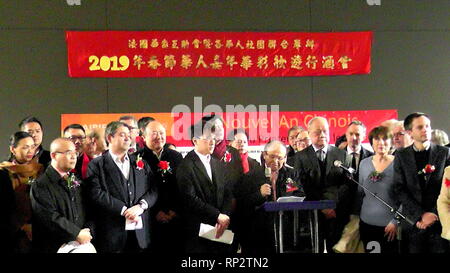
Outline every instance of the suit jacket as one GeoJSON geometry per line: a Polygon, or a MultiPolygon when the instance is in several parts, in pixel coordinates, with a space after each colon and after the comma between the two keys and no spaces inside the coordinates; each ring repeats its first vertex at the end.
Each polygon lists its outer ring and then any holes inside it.
{"type": "Polygon", "coordinates": [[[96,247],[99,252],[119,252],[123,250],[127,239],[127,232],[125,228],[126,219],[121,214],[123,206],[129,208],[140,203],[141,200],[145,200],[148,205],[148,209],[141,215],[143,223],[143,228],[136,230],[136,235],[139,246],[143,249],[147,248],[150,243],[150,220],[148,214],[149,209],[155,204],[157,197],[153,175],[149,165],[145,164],[143,169],[138,169],[136,165],[136,157],[129,154],[130,162],[129,188],[122,173],[113,160],[108,151],[101,156],[94,159],[89,163],[87,173],[88,177],[86,182],[89,193],[89,201],[94,214],[94,221],[96,228],[96,247]]]}
{"type": "Polygon", "coordinates": [[[442,237],[450,241],[450,186],[449,182],[445,182],[450,180],[450,166],[445,168],[444,177],[442,183],[441,190],[440,194],[438,198],[437,205],[438,212],[441,224],[442,224],[442,237]]]}
{"type": "Polygon", "coordinates": [[[243,173],[242,161],[238,150],[231,146],[227,146],[227,150],[226,151],[231,154],[231,159],[228,163],[221,158],[216,158],[220,164],[222,164],[227,171],[226,172],[227,180],[229,187],[233,190],[235,186],[239,181],[240,180],[243,173]]]}
{"type": "Polygon", "coordinates": [[[4,239],[0,245],[0,253],[12,253],[14,248],[14,236],[17,231],[13,219],[15,212],[15,195],[10,177],[7,169],[0,169],[0,206],[4,214],[0,219],[0,232],[4,235],[4,239]]]}
{"type": "MultiPolygon", "coordinates": [[[[436,203],[441,187],[444,170],[446,166],[450,165],[450,150],[442,146],[431,144],[430,149],[430,153],[429,164],[434,165],[436,170],[430,176],[426,184],[425,188],[421,189],[416,163],[413,145],[406,148],[397,150],[394,162],[394,191],[403,206],[403,214],[414,222],[419,221],[424,212],[432,212],[438,215],[437,210],[436,203]],[[433,207],[426,207],[423,205],[433,203],[433,207]]],[[[409,229],[410,226],[404,226],[409,229]]]]}
{"type": "Polygon", "coordinates": [[[176,178],[176,171],[183,158],[181,153],[167,148],[163,149],[161,156],[161,161],[168,161],[172,173],[167,173],[163,175],[158,166],[160,161],[153,151],[146,147],[145,147],[136,154],[141,156],[150,166],[152,171],[155,176],[156,185],[158,192],[158,199],[152,210],[156,213],[162,210],[166,212],[169,210],[178,211],[180,206],[179,202],[176,178]]]}
{"type": "Polygon", "coordinates": [[[66,182],[54,168],[50,165],[42,175],[32,184],[30,196],[33,213],[33,227],[32,231],[33,235],[33,247],[36,252],[43,253],[56,253],[63,243],[67,243],[76,239],[81,229],[88,227],[92,229],[92,226],[87,225],[85,205],[82,195],[82,187],[80,186],[75,188],[69,189],[66,182]]]}
{"type": "Polygon", "coordinates": [[[350,164],[350,158],[345,151],[339,149],[333,146],[329,145],[327,150],[326,159],[326,169],[325,173],[326,177],[322,180],[319,161],[312,145],[297,153],[296,152],[295,169],[299,171],[301,176],[301,180],[304,186],[306,195],[306,200],[334,200],[336,203],[336,211],[339,218],[339,213],[349,214],[352,206],[352,193],[356,191],[357,187],[357,184],[349,181],[346,175],[342,169],[334,166],[334,161],[337,160],[342,161],[344,165],[349,166],[350,164]]]}
{"type": "Polygon", "coordinates": [[[231,201],[232,197],[231,190],[227,185],[227,181],[226,170],[220,161],[212,157],[210,162],[213,178],[212,182],[208,175],[206,169],[197,154],[193,150],[186,155],[177,170],[177,180],[183,209],[182,212],[182,219],[184,223],[185,233],[186,239],[198,237],[200,222],[214,226],[220,213],[230,216],[231,212],[231,201]]]}
{"type": "Polygon", "coordinates": [[[41,144],[38,154],[35,156],[39,157],[39,161],[37,161],[45,167],[43,168],[47,168],[49,165],[51,161],[51,159],[50,152],[44,149],[41,144]]]}
{"type": "MultiPolygon", "coordinates": [[[[262,185],[270,182],[265,176],[265,168],[261,166],[257,166],[244,176],[237,188],[236,200],[237,198],[236,221],[238,221],[236,232],[241,236],[243,251],[247,253],[258,253],[273,252],[274,240],[274,213],[266,212],[262,206],[265,202],[273,200],[273,191],[270,196],[262,197],[260,190],[262,185]]],[[[286,196],[305,196],[304,190],[300,180],[300,176],[299,172],[290,167],[285,166],[280,169],[276,183],[276,198],[286,196]],[[299,189],[287,192],[287,183],[289,177],[299,189]]]]}

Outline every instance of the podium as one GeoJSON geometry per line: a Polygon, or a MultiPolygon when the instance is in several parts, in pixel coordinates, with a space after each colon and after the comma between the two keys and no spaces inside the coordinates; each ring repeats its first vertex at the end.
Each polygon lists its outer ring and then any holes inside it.
{"type": "MultiPolygon", "coordinates": [[[[279,253],[283,253],[283,225],[282,221],[283,211],[291,211],[308,210],[313,211],[313,217],[312,224],[310,221],[311,231],[311,236],[313,251],[313,253],[319,253],[319,242],[318,219],[318,210],[327,209],[335,209],[336,205],[334,201],[330,200],[322,200],[320,201],[314,201],[292,202],[267,202],[263,204],[264,210],[268,212],[278,212],[279,220],[279,226],[278,230],[279,238],[279,250],[277,246],[277,250],[279,253]]],[[[297,222],[295,218],[298,215],[294,214],[294,224],[297,222]]],[[[276,227],[274,230],[275,234],[275,239],[277,231],[276,227]]]]}

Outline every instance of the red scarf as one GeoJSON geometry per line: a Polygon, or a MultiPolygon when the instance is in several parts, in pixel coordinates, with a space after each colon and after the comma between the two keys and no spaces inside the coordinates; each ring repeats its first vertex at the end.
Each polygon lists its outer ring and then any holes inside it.
{"type": "Polygon", "coordinates": [[[242,153],[244,154],[240,154],[241,159],[242,163],[243,171],[244,174],[249,172],[248,154],[249,153],[242,153]]]}
{"type": "Polygon", "coordinates": [[[220,160],[224,157],[227,147],[226,141],[224,140],[223,139],[220,143],[216,144],[213,154],[214,157],[220,160]]]}
{"type": "Polygon", "coordinates": [[[89,162],[92,160],[92,159],[88,157],[86,153],[83,153],[82,164],[81,173],[82,179],[86,179],[87,175],[87,171],[89,162]]]}

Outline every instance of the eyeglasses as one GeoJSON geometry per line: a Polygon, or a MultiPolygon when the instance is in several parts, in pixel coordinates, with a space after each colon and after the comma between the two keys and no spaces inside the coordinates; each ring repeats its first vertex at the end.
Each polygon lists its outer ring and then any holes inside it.
{"type": "Polygon", "coordinates": [[[73,150],[69,150],[62,152],[56,151],[55,153],[63,154],[67,156],[75,155],[76,156],[77,154],[75,150],[71,151],[73,150]]]}
{"type": "Polygon", "coordinates": [[[87,138],[84,136],[69,136],[68,139],[70,139],[72,141],[77,141],[75,140],[83,141],[87,138]]]}
{"type": "Polygon", "coordinates": [[[400,132],[398,132],[392,135],[396,136],[394,137],[402,136],[406,134],[406,132],[402,131],[400,132]]]}
{"type": "Polygon", "coordinates": [[[295,141],[300,142],[304,142],[305,143],[311,141],[311,139],[309,138],[304,138],[302,139],[298,139],[295,141]]]}

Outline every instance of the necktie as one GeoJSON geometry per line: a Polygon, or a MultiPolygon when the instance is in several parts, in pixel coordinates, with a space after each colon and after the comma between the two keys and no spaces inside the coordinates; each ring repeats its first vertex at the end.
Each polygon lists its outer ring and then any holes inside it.
{"type": "Polygon", "coordinates": [[[128,153],[132,154],[132,153],[136,152],[136,149],[132,147],[133,148],[129,148],[128,153]]]}
{"type": "Polygon", "coordinates": [[[276,193],[276,183],[278,176],[278,172],[272,172],[271,175],[271,180],[273,196],[273,201],[276,201],[277,200],[276,193]]]}
{"type": "Polygon", "coordinates": [[[353,152],[352,155],[352,161],[351,166],[356,172],[357,168],[356,159],[357,153],[353,152]]]}
{"type": "Polygon", "coordinates": [[[323,161],[324,159],[323,155],[324,151],[321,149],[320,148],[317,152],[317,156],[320,161],[323,161]]]}

